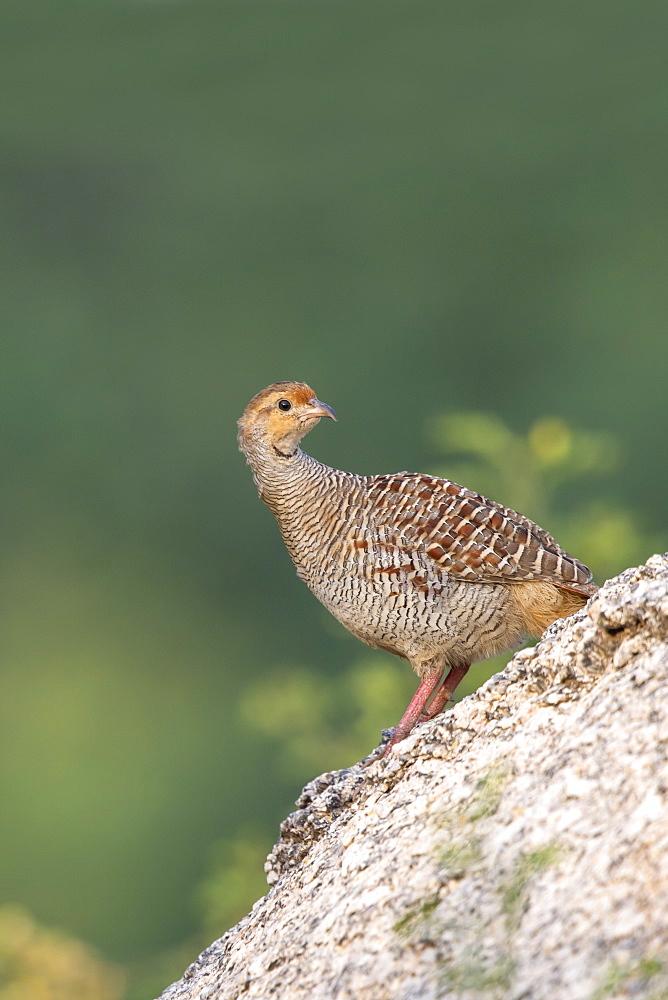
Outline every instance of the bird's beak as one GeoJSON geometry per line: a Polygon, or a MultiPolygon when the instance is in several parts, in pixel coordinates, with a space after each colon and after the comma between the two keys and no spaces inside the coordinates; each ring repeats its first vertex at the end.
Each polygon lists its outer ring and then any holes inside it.
{"type": "Polygon", "coordinates": [[[337,421],[336,414],[330,406],[315,398],[309,400],[309,409],[302,412],[304,416],[321,418],[322,417],[327,417],[337,421]]]}

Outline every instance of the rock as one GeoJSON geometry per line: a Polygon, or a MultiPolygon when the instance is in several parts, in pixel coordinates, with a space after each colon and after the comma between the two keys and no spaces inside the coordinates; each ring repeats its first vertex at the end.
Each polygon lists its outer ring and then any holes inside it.
{"type": "Polygon", "coordinates": [[[371,757],[349,769],[320,776],[303,790],[296,812],[286,819],[266,867],[271,890],[238,925],[209,947],[161,1000],[263,1000],[270,997],[282,1000],[415,1000],[501,998],[517,1000],[599,1000],[630,997],[657,1000],[668,996],[668,558],[655,556],[607,583],[582,612],[552,625],[536,648],[519,651],[505,670],[439,718],[423,725],[382,762],[371,757]]]}

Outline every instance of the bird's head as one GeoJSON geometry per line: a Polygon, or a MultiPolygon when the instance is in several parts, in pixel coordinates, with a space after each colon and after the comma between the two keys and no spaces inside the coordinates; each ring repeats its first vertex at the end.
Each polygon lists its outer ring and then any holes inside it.
{"type": "Polygon", "coordinates": [[[295,454],[302,437],[317,424],[322,417],[337,419],[331,407],[317,399],[312,389],[304,383],[286,381],[272,384],[252,398],[238,422],[239,430],[238,438],[240,448],[245,454],[258,447],[274,451],[278,457],[289,457],[295,454]]]}

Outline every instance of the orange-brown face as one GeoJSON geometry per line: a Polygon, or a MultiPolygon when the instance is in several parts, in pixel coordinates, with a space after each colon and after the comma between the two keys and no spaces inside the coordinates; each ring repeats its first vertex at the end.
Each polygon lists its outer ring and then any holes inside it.
{"type": "Polygon", "coordinates": [[[300,439],[325,416],[337,420],[334,411],[326,404],[320,401],[308,385],[296,382],[281,382],[273,384],[260,392],[251,400],[239,422],[239,439],[241,447],[252,439],[265,441],[276,448],[280,454],[290,454],[295,451],[300,439]]]}

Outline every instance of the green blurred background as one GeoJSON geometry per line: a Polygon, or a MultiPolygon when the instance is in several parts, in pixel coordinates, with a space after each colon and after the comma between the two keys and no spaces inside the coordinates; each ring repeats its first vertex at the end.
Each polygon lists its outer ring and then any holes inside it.
{"type": "MultiPolygon", "coordinates": [[[[275,379],[307,380],[340,417],[312,433],[305,448],[328,463],[363,473],[415,470],[446,474],[535,516],[603,579],[666,545],[667,236],[668,9],[662,2],[568,4],[250,0],[85,0],[4,0],[0,38],[1,136],[3,551],[1,579],[0,824],[0,931],[0,995],[62,997],[30,948],[81,955],[123,966],[129,986],[95,971],[77,994],[65,978],[63,997],[148,999],[265,892],[261,863],[302,785],[320,771],[346,766],[376,745],[380,727],[395,723],[416,683],[408,667],[349,638],[296,579],[272,518],[258,500],[235,440],[235,422],[251,395],[275,379]]],[[[500,666],[476,667],[468,690],[500,666]]]]}

